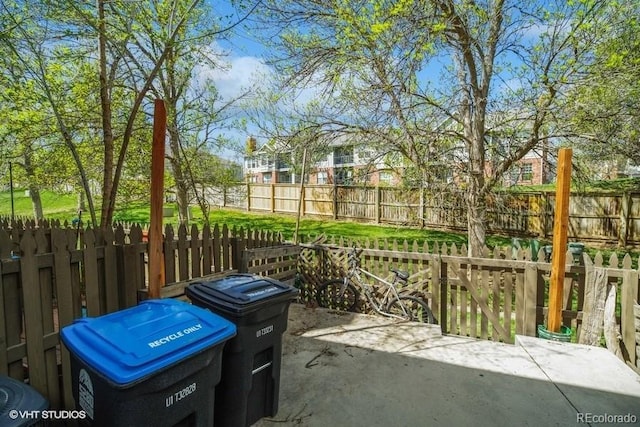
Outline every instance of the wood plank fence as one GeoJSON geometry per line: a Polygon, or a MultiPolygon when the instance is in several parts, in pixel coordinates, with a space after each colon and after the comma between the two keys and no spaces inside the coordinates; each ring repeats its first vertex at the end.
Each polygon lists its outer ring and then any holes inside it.
{"type": "MultiPolygon", "coordinates": [[[[84,315],[97,316],[135,305],[146,296],[147,268],[147,245],[140,225],[119,226],[108,230],[78,229],[42,222],[36,226],[35,222],[15,223],[0,227],[0,373],[29,383],[49,399],[52,408],[73,408],[69,355],[65,347],[60,345],[59,330],[84,315]]],[[[171,226],[166,227],[164,243],[167,285],[162,289],[165,296],[180,296],[180,290],[184,293],[185,281],[237,271],[276,274],[284,280],[292,281],[295,276],[295,264],[289,259],[297,253],[284,246],[278,233],[236,230],[217,226],[202,229],[179,227],[176,234],[171,226]],[[265,263],[261,256],[270,260],[272,267],[259,267],[265,263]],[[275,247],[273,251],[264,251],[263,247],[275,247]]]]}
{"type": "MultiPolygon", "coordinates": [[[[355,242],[341,240],[325,244],[306,244],[300,256],[299,271],[303,299],[309,304],[314,304],[315,287],[327,280],[344,276],[347,267],[346,252],[354,243],[363,249],[361,267],[381,277],[391,278],[390,269],[395,268],[407,271],[409,275],[410,290],[427,299],[444,333],[461,335],[510,343],[514,342],[515,334],[536,336],[538,325],[545,324],[548,310],[548,288],[551,266],[548,262],[532,261],[532,258],[544,260],[544,254],[541,250],[537,258],[533,257],[530,251],[519,251],[514,258],[511,248],[486,250],[483,257],[473,258],[465,256],[467,250],[464,246],[459,249],[454,245],[423,245],[393,242],[355,242]]],[[[620,261],[614,253],[606,264],[599,253],[593,260],[585,253],[581,262],[567,265],[564,284],[563,324],[572,328],[576,336],[581,335],[585,308],[585,287],[598,274],[607,286],[616,288],[618,297],[615,302],[618,323],[622,337],[620,345],[625,349],[628,361],[640,369],[640,361],[637,357],[633,305],[640,300],[638,271],[632,267],[632,259],[628,254],[620,261]]],[[[569,253],[566,259],[574,260],[569,253]]]]}
{"type": "MultiPolygon", "coordinates": [[[[403,189],[392,187],[377,187],[330,185],[305,185],[302,192],[302,215],[390,224],[462,231],[466,230],[466,197],[463,191],[453,190],[432,191],[425,189],[403,189]]],[[[640,244],[640,191],[619,193],[572,192],[571,196],[569,218],[569,239],[604,244],[614,244],[624,247],[640,244]]],[[[551,238],[553,228],[555,197],[555,192],[531,192],[527,193],[495,192],[488,196],[487,223],[491,232],[519,236],[536,236],[543,239],[551,238]]],[[[234,194],[234,198],[224,201],[223,205],[252,211],[297,214],[300,184],[259,184],[251,183],[228,189],[226,194],[234,194]]]]}
{"type": "MultiPolygon", "coordinates": [[[[59,339],[59,329],[85,314],[94,316],[129,307],[145,297],[147,244],[142,229],[136,225],[119,225],[113,230],[80,230],[61,226],[45,227],[27,223],[0,230],[0,373],[27,381],[49,399],[53,408],[72,408],[69,356],[59,339]]],[[[362,267],[386,277],[391,267],[408,270],[413,291],[427,297],[444,332],[513,343],[515,334],[536,336],[536,325],[545,323],[547,309],[547,287],[550,265],[544,262],[534,262],[530,252],[497,249],[479,258],[465,257],[466,248],[443,245],[432,246],[403,242],[358,242],[364,249],[362,267]]],[[[263,274],[301,287],[303,302],[312,303],[315,285],[344,273],[344,250],[352,244],[343,240],[297,246],[284,244],[278,234],[265,232],[237,230],[216,226],[202,229],[179,227],[176,233],[172,227],[165,228],[165,253],[167,285],[161,290],[164,297],[182,297],[189,282],[217,278],[234,271],[263,274]]],[[[583,325],[585,290],[596,277],[603,277],[607,285],[617,289],[616,311],[622,339],[621,343],[630,361],[637,358],[632,304],[638,300],[638,270],[633,268],[631,259],[627,254],[621,262],[615,254],[605,263],[599,254],[592,260],[585,256],[583,262],[566,268],[563,322],[579,334],[583,325]]],[[[545,259],[540,252],[537,259],[545,259]]]]}

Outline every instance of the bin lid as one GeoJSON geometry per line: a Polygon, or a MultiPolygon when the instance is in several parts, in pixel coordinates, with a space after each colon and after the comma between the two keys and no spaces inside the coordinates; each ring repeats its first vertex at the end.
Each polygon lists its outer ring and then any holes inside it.
{"type": "Polygon", "coordinates": [[[290,299],[298,293],[298,289],[278,281],[269,278],[248,274],[232,274],[221,279],[207,282],[195,282],[188,286],[186,290],[187,295],[205,303],[221,304],[228,308],[233,307],[241,310],[261,304],[290,299]]]}
{"type": "Polygon", "coordinates": [[[61,334],[62,340],[71,352],[90,367],[116,384],[125,385],[153,374],[190,356],[224,342],[236,335],[236,326],[227,320],[209,311],[178,300],[168,299],[147,300],[134,307],[95,318],[83,318],[62,329],[61,334]]]}

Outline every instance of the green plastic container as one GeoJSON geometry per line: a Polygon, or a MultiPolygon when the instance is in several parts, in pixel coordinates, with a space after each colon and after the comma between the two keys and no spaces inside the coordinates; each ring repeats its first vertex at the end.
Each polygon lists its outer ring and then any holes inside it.
{"type": "Polygon", "coordinates": [[[572,331],[571,328],[562,325],[559,333],[548,331],[544,325],[538,325],[537,329],[539,337],[545,339],[554,341],[565,342],[571,342],[572,331]]]}

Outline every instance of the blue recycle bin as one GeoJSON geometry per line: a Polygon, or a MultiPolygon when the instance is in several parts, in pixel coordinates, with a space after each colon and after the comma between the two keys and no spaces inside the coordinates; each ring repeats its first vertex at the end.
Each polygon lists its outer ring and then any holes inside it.
{"type": "Polygon", "coordinates": [[[279,392],[282,350],[282,336],[287,327],[289,304],[298,296],[298,289],[272,279],[248,274],[233,274],[219,280],[207,282],[194,282],[186,288],[185,292],[195,305],[204,307],[234,323],[237,328],[237,336],[231,339],[223,350],[221,381],[216,388],[216,393],[214,423],[216,427],[248,427],[263,417],[276,415],[279,404],[279,392]]]}
{"type": "Polygon", "coordinates": [[[73,391],[77,409],[86,411],[85,422],[93,426],[189,426],[206,427],[213,426],[215,387],[220,380],[222,350],[227,340],[236,335],[236,327],[230,322],[208,311],[177,300],[164,299],[143,301],[140,305],[100,317],[79,319],[61,330],[62,341],[70,351],[73,391]]]}
{"type": "Polygon", "coordinates": [[[49,408],[49,404],[47,400],[32,387],[18,380],[5,376],[0,376],[0,426],[5,427],[26,427],[42,425],[41,417],[37,414],[49,408]]]}

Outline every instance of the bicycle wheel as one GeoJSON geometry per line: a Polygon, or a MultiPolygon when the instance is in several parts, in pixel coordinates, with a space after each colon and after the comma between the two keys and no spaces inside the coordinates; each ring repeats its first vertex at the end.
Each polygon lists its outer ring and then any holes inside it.
{"type": "Polygon", "coordinates": [[[426,302],[420,298],[408,295],[402,295],[397,298],[391,300],[387,306],[386,311],[391,314],[401,317],[407,320],[435,324],[435,319],[431,310],[426,302]]]}
{"type": "Polygon", "coordinates": [[[319,306],[322,307],[346,311],[355,311],[359,300],[359,293],[356,287],[349,281],[341,296],[340,291],[344,285],[344,279],[335,279],[326,282],[317,289],[316,299],[319,306]]]}

